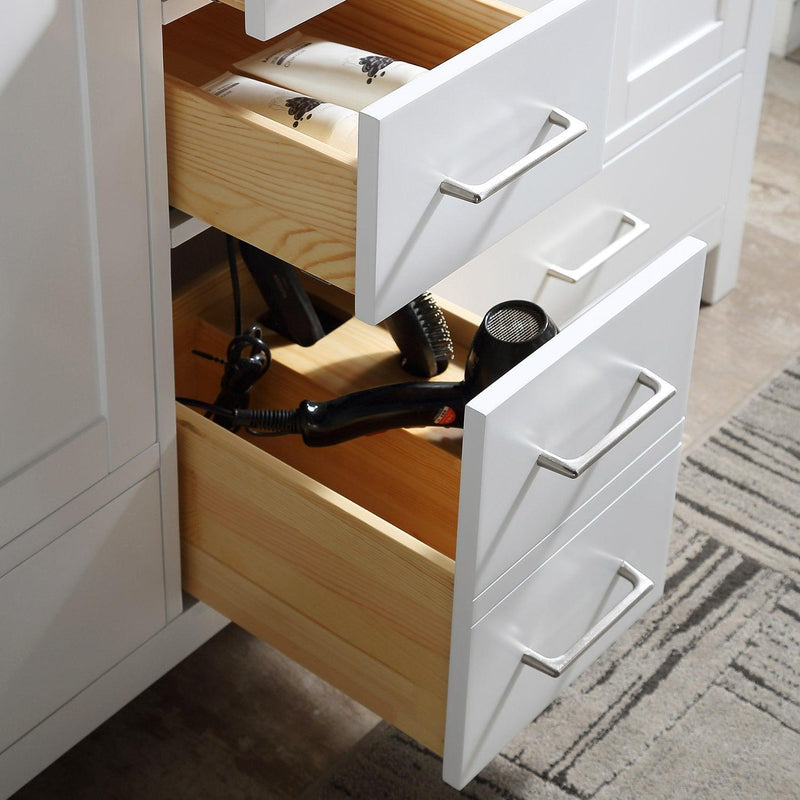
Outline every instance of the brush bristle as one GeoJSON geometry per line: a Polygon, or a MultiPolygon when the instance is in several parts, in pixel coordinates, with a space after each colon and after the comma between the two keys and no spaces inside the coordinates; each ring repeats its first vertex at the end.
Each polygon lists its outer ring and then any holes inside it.
{"type": "Polygon", "coordinates": [[[409,373],[422,377],[432,377],[443,372],[454,355],[454,348],[452,338],[444,314],[431,294],[426,291],[390,317],[387,321],[389,329],[402,355],[402,365],[409,373]]]}
{"type": "Polygon", "coordinates": [[[436,362],[444,361],[443,370],[449,361],[454,358],[454,345],[446,319],[441,309],[431,294],[427,292],[414,299],[411,304],[413,310],[432,350],[436,362]]]}

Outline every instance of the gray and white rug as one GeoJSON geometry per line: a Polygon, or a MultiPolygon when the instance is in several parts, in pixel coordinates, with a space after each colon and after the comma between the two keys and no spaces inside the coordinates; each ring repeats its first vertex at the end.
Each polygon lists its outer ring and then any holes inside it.
{"type": "Polygon", "coordinates": [[[303,795],[304,800],[444,800],[461,796],[478,800],[622,800],[800,798],[800,441],[800,362],[798,358],[682,462],[666,591],[661,601],[460,793],[441,783],[441,760],[388,725],[380,724],[328,775],[303,795]]]}

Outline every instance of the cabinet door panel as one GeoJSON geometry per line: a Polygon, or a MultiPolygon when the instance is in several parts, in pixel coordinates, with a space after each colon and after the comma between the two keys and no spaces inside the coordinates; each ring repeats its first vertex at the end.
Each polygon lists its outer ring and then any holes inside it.
{"type": "Polygon", "coordinates": [[[116,663],[164,625],[164,589],[161,550],[159,482],[157,473],[153,473],[0,579],[0,752],[116,663]]]}
{"type": "Polygon", "coordinates": [[[4,179],[0,233],[4,251],[0,300],[0,374],[0,505],[0,546],[155,441],[152,332],[137,2],[112,3],[64,1],[17,12],[6,21],[20,45],[0,55],[0,139],[3,143],[0,165],[4,179]]]}
{"type": "Polygon", "coordinates": [[[735,53],[745,45],[750,13],[750,0],[723,3],[718,0],[677,0],[667,3],[662,0],[620,0],[613,66],[612,89],[609,113],[609,128],[610,132],[648,111],[685,86],[735,53]]]}

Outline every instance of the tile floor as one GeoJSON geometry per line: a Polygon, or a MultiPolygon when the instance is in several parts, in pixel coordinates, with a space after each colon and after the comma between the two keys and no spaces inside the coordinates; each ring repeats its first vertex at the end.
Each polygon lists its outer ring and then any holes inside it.
{"type": "MultiPolygon", "coordinates": [[[[270,648],[232,625],[168,674],[17,794],[14,800],[62,800],[66,798],[208,798],[212,800],[282,800],[295,797],[376,723],[376,717],[270,648]]],[[[724,301],[701,310],[687,425],[687,449],[694,446],[800,348],[800,64],[773,59],[770,68],[752,187],[739,284],[724,301]]]]}

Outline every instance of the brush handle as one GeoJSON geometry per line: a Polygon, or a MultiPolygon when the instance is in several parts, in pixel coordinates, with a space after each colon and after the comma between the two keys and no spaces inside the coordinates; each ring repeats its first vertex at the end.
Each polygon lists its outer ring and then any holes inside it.
{"type": "Polygon", "coordinates": [[[304,442],[310,446],[324,446],[338,443],[360,436],[395,428],[434,426],[449,427],[463,427],[465,400],[464,384],[444,382],[412,382],[374,388],[319,402],[304,400],[298,409],[297,417],[304,442]]]}

